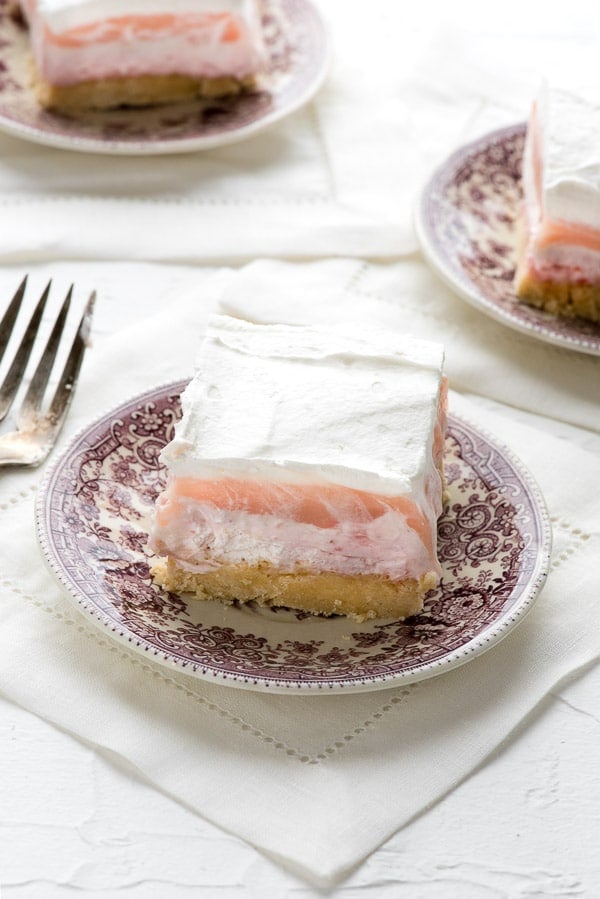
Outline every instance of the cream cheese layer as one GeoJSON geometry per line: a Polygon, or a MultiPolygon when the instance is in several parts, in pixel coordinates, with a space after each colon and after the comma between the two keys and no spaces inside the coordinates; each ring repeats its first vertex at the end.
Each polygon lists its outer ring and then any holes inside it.
{"type": "Polygon", "coordinates": [[[265,62],[265,51],[256,0],[146,0],[122,0],[21,0],[30,25],[32,48],[38,70],[44,79],[53,85],[68,85],[109,78],[128,78],[149,75],[182,75],[198,78],[234,77],[241,80],[260,71],[265,62]]]}
{"type": "MultiPolygon", "coordinates": [[[[417,579],[427,574],[440,576],[440,569],[430,541],[424,541],[419,533],[412,528],[404,515],[391,509],[368,521],[352,522],[340,520],[338,524],[325,528],[273,514],[252,514],[242,511],[225,510],[214,505],[186,500],[177,504],[177,514],[154,529],[151,540],[152,548],[160,555],[170,555],[182,567],[190,571],[204,572],[216,569],[222,564],[255,565],[265,561],[284,572],[305,571],[333,571],[347,576],[376,575],[398,582],[409,578],[417,579]]],[[[160,500],[166,511],[173,500],[168,490],[160,500]]]]}

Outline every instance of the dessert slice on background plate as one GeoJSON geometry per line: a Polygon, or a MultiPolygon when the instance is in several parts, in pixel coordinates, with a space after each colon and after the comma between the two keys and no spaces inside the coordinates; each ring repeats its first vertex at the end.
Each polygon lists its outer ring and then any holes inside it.
{"type": "Polygon", "coordinates": [[[66,111],[148,105],[185,100],[199,96],[212,97],[234,94],[253,87],[265,60],[259,11],[255,0],[21,0],[22,11],[29,26],[37,93],[41,104],[46,107],[66,111]]]}
{"type": "Polygon", "coordinates": [[[573,94],[544,85],[533,107],[528,127],[523,162],[524,209],[522,219],[516,285],[518,298],[558,315],[582,317],[600,323],[600,102],[593,103],[573,94]]]}
{"type": "Polygon", "coordinates": [[[446,383],[442,373],[443,349],[440,345],[358,325],[341,325],[334,328],[252,324],[225,316],[212,317],[198,358],[196,374],[182,396],[183,417],[161,458],[168,468],[168,481],[157,505],[150,546],[161,557],[152,568],[154,579],[170,592],[195,594],[199,598],[283,606],[314,613],[350,615],[358,620],[379,617],[403,618],[421,610],[426,592],[436,586],[441,572],[436,553],[437,520],[444,504],[442,460],[446,415],[446,383]]]}

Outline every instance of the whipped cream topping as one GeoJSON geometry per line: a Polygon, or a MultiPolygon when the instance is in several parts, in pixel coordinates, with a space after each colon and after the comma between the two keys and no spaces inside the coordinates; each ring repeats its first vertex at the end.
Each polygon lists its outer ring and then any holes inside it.
{"type": "Polygon", "coordinates": [[[37,13],[54,33],[58,33],[108,19],[127,16],[174,15],[194,14],[210,12],[230,12],[236,15],[243,15],[254,6],[252,0],[38,0],[35,5],[37,13]]]}
{"type": "Polygon", "coordinates": [[[544,84],[537,99],[537,119],[539,131],[539,147],[542,165],[542,203],[544,215],[553,220],[581,224],[600,230],[600,96],[589,100],[544,84]]]}
{"type": "Polygon", "coordinates": [[[163,450],[162,458],[174,476],[210,479],[233,477],[301,483],[329,483],[380,494],[410,496],[420,505],[425,499],[426,484],[435,472],[433,443],[442,375],[443,349],[440,345],[358,325],[348,325],[324,328],[278,325],[257,325],[224,316],[212,317],[198,358],[196,374],[182,396],[183,414],[173,441],[163,450]]]}

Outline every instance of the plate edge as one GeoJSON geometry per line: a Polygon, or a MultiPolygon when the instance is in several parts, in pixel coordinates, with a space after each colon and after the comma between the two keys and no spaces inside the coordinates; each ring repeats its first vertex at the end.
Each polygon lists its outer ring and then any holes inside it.
{"type": "Polygon", "coordinates": [[[510,134],[512,132],[526,129],[526,122],[520,122],[495,129],[457,148],[429,174],[425,182],[421,187],[413,207],[413,221],[420,248],[427,262],[451,291],[464,299],[475,309],[486,314],[499,323],[533,339],[539,340],[557,347],[593,356],[600,356],[600,342],[597,346],[584,336],[579,339],[564,337],[546,332],[542,325],[526,324],[511,314],[499,308],[474,288],[470,289],[455,277],[452,269],[441,256],[430,236],[431,231],[426,222],[425,207],[429,193],[440,175],[455,162],[489,143],[491,139],[510,134]]]}

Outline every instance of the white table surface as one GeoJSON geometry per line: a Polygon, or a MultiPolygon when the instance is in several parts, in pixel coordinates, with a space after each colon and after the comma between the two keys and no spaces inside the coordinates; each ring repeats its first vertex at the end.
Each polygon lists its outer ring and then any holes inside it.
{"type": "MultiPolygon", "coordinates": [[[[408,899],[495,899],[499,897],[600,896],[600,669],[594,668],[550,695],[488,763],[373,854],[348,880],[330,892],[315,890],[235,837],[227,834],[140,780],[137,774],[0,697],[0,899],[51,899],[94,894],[105,899],[183,899],[192,896],[220,899],[334,896],[338,899],[360,896],[408,899]]],[[[82,289],[99,287],[95,332],[100,335],[158,309],[172,293],[193,284],[196,273],[194,267],[80,262],[56,267],[60,280],[66,270],[82,289]]],[[[600,436],[546,420],[547,430],[600,453],[600,436]]],[[[0,294],[5,297],[23,273],[21,266],[0,268],[0,294]]],[[[529,421],[529,415],[504,408],[502,412],[529,421]]]]}

